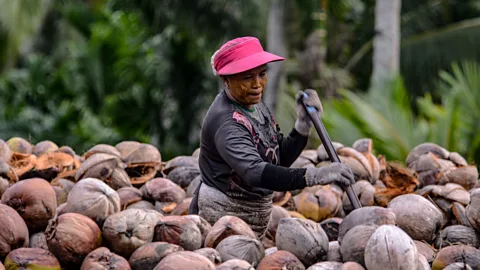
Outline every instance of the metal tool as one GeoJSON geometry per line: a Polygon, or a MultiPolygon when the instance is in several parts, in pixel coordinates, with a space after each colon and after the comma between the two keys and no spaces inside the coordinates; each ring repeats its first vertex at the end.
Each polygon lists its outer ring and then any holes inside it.
{"type": "MultiPolygon", "coordinates": [[[[337,162],[341,163],[341,161],[337,154],[333,145],[321,120],[315,107],[307,105],[305,102],[305,100],[308,96],[305,92],[301,100],[304,107],[306,111],[309,115],[325,148],[325,149],[329,156],[331,162],[337,162]]],[[[356,194],[351,185],[348,185],[343,187],[346,192],[349,199],[355,210],[362,207],[357,195],[356,194]]]]}

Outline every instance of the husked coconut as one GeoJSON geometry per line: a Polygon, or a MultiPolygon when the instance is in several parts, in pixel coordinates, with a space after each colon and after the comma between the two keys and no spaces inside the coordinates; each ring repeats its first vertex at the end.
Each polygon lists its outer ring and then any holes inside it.
{"type": "Polygon", "coordinates": [[[181,216],[166,216],[158,221],[155,226],[153,240],[154,241],[166,242],[178,245],[185,249],[185,250],[192,251],[199,249],[202,245],[202,236],[200,230],[194,222],[188,218],[181,216]]]}
{"type": "Polygon", "coordinates": [[[464,263],[468,265],[473,269],[477,269],[480,264],[480,250],[476,248],[470,246],[464,245],[455,245],[449,246],[443,248],[438,251],[436,256],[432,264],[432,270],[438,270],[443,269],[449,265],[455,263],[464,263]]]}
{"type": "Polygon", "coordinates": [[[26,224],[20,215],[12,208],[4,204],[0,204],[0,257],[6,256],[9,252],[18,248],[24,247],[28,247],[29,243],[29,234],[28,229],[26,224]]]}
{"type": "Polygon", "coordinates": [[[219,265],[223,262],[219,253],[216,249],[210,248],[202,248],[194,251],[196,253],[206,257],[207,258],[214,263],[214,265],[218,266],[219,265]]]}
{"type": "Polygon", "coordinates": [[[157,211],[161,212],[162,214],[169,213],[179,204],[186,198],[186,194],[184,190],[179,186],[174,183],[170,180],[165,178],[153,178],[145,183],[140,189],[143,194],[143,198],[149,200],[154,200],[159,207],[156,206],[157,211]]]}
{"type": "Polygon", "coordinates": [[[295,204],[296,210],[307,218],[311,219],[317,222],[333,217],[339,212],[342,207],[342,202],[340,196],[337,195],[330,185],[324,186],[319,186],[312,188],[305,189],[299,194],[293,197],[294,202],[295,204]]]}
{"type": "Polygon", "coordinates": [[[131,268],[127,260],[124,258],[116,254],[111,252],[108,248],[104,247],[99,247],[88,254],[83,261],[80,270],[99,269],[119,269],[130,270],[131,268]]]}
{"type": "Polygon", "coordinates": [[[143,245],[136,249],[132,254],[129,259],[129,263],[132,269],[135,270],[152,269],[164,258],[168,255],[180,251],[184,251],[184,249],[177,245],[165,242],[152,242],[143,245]]]}
{"type": "Polygon", "coordinates": [[[204,247],[216,248],[219,242],[228,237],[234,235],[243,235],[251,238],[256,240],[256,236],[253,231],[247,223],[243,220],[237,217],[233,216],[223,216],[216,222],[209,231],[205,239],[204,247]]]}
{"type": "Polygon", "coordinates": [[[306,268],[320,261],[323,261],[327,258],[329,241],[327,236],[319,224],[309,220],[294,218],[285,218],[280,220],[277,231],[276,238],[276,245],[279,250],[285,250],[290,252],[296,256],[304,265],[306,268]],[[297,243],[303,243],[300,245],[297,243]]]}
{"type": "Polygon", "coordinates": [[[151,210],[155,210],[155,206],[150,202],[145,200],[142,200],[131,204],[126,208],[129,209],[134,209],[151,210]]]}
{"type": "Polygon", "coordinates": [[[255,269],[251,264],[244,260],[238,259],[232,259],[223,263],[216,268],[216,270],[233,270],[231,269],[238,270],[255,270],[255,269]]]}
{"type": "Polygon", "coordinates": [[[199,167],[197,158],[191,156],[187,156],[181,155],[183,156],[177,156],[174,158],[166,162],[165,166],[163,170],[163,173],[167,175],[174,169],[178,167],[184,167],[188,166],[195,167],[199,167]]]}
{"type": "Polygon", "coordinates": [[[256,270],[274,270],[278,269],[299,270],[305,270],[304,266],[301,262],[296,256],[289,252],[284,250],[280,250],[265,256],[260,262],[256,270]]]}
{"type": "Polygon", "coordinates": [[[198,215],[191,214],[189,215],[185,215],[185,217],[191,220],[196,224],[200,231],[202,235],[202,248],[203,246],[206,238],[212,226],[209,222],[202,217],[198,215]]]}
{"type": "Polygon", "coordinates": [[[87,159],[83,162],[76,172],[75,176],[75,180],[78,181],[85,178],[95,178],[103,181],[115,190],[127,186],[132,186],[130,179],[124,169],[124,165],[121,161],[117,156],[101,153],[97,153],[92,155],[87,159]]]}
{"type": "Polygon", "coordinates": [[[291,217],[287,210],[285,208],[275,205],[273,205],[272,212],[268,225],[266,233],[266,237],[274,241],[275,239],[279,221],[283,218],[289,218],[291,217]]]}
{"type": "Polygon", "coordinates": [[[435,240],[435,248],[440,249],[443,247],[451,245],[469,245],[478,248],[480,247],[480,243],[479,234],[473,228],[461,225],[451,225],[441,230],[435,240]]]}
{"type": "Polygon", "coordinates": [[[327,261],[330,261],[343,262],[342,256],[339,243],[337,242],[339,241],[330,241],[329,244],[327,257],[327,261]]]}
{"type": "Polygon", "coordinates": [[[372,224],[362,224],[356,226],[349,230],[343,239],[340,249],[341,254],[344,261],[352,261],[356,262],[365,267],[365,263],[364,259],[365,255],[365,249],[368,241],[371,237],[378,227],[378,225],[372,224]]]}
{"type": "Polygon", "coordinates": [[[186,189],[191,182],[198,176],[200,175],[200,169],[196,167],[188,166],[183,166],[175,168],[168,173],[167,178],[184,189],[186,189]]]}
{"type": "Polygon", "coordinates": [[[320,262],[313,265],[308,268],[307,270],[341,270],[343,263],[339,262],[334,262],[326,261],[324,262],[320,262]]]}
{"type": "Polygon", "coordinates": [[[222,240],[215,248],[219,253],[221,257],[223,262],[233,259],[238,259],[246,261],[253,266],[257,266],[260,261],[264,256],[264,248],[262,244],[259,240],[255,239],[242,235],[232,235],[222,240]]]}
{"type": "Polygon", "coordinates": [[[343,220],[342,218],[334,217],[333,217],[320,222],[320,224],[323,230],[324,230],[328,237],[329,241],[335,241],[338,239],[339,227],[341,223],[343,220]]]}
{"type": "Polygon", "coordinates": [[[123,187],[115,191],[118,193],[120,200],[121,210],[125,210],[129,205],[137,202],[142,200],[143,195],[141,191],[137,188],[133,187],[123,187]]]}
{"type": "Polygon", "coordinates": [[[37,269],[60,270],[61,268],[60,263],[54,255],[50,251],[42,249],[36,248],[19,248],[10,252],[5,259],[4,266],[8,269],[37,269]]]}
{"type": "Polygon", "coordinates": [[[199,254],[195,253],[191,251],[180,251],[168,255],[163,259],[160,262],[153,270],[215,270],[215,266],[210,260],[203,256],[199,254]]]}

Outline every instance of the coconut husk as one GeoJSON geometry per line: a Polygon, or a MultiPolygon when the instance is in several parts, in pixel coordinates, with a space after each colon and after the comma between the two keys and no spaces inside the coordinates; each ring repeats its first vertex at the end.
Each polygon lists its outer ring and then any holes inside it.
{"type": "Polygon", "coordinates": [[[193,151],[191,156],[195,158],[199,158],[200,154],[200,150],[201,150],[199,146],[198,148],[197,148],[193,151]]]}
{"type": "Polygon", "coordinates": [[[11,150],[15,153],[24,154],[28,154],[28,155],[32,154],[33,149],[33,145],[25,139],[20,137],[13,137],[6,141],[6,143],[11,150]]]}
{"type": "Polygon", "coordinates": [[[34,169],[25,174],[24,174],[23,178],[41,177],[46,180],[50,181],[57,178],[60,173],[63,173],[62,176],[69,175],[69,176],[73,173],[70,171],[77,169],[74,158],[70,155],[66,153],[60,152],[48,152],[38,156],[36,162],[34,169]]]}
{"type": "Polygon", "coordinates": [[[46,250],[48,250],[48,247],[45,233],[43,232],[39,232],[31,235],[29,239],[29,247],[32,248],[38,248],[46,250]]]}
{"type": "Polygon", "coordinates": [[[429,263],[433,262],[434,258],[435,260],[436,253],[436,249],[431,245],[423,241],[414,240],[414,244],[416,245],[418,253],[424,256],[428,262],[429,263]]]}
{"type": "Polygon", "coordinates": [[[370,238],[374,233],[379,226],[374,224],[362,224],[354,227],[348,231],[342,241],[342,245],[340,247],[340,252],[344,261],[352,261],[356,262],[365,267],[365,260],[364,260],[367,243],[370,238]]]}
{"type": "Polygon", "coordinates": [[[367,243],[365,249],[365,257],[364,257],[366,268],[370,270],[399,269],[417,269],[418,261],[418,252],[412,239],[403,230],[396,226],[392,225],[382,225],[372,234],[367,243]]]}
{"type": "Polygon", "coordinates": [[[465,245],[455,245],[451,246],[444,247],[438,251],[437,255],[432,264],[432,270],[438,270],[443,269],[447,266],[454,263],[464,263],[468,265],[473,269],[477,269],[480,262],[480,250],[474,247],[465,245]]]}
{"type": "Polygon", "coordinates": [[[291,217],[288,212],[288,211],[281,207],[276,205],[273,205],[272,212],[265,236],[269,239],[273,241],[273,245],[275,240],[275,239],[279,221],[283,218],[289,218],[291,217]]]}
{"type": "Polygon", "coordinates": [[[101,228],[106,218],[111,215],[120,211],[120,199],[118,195],[114,190],[101,180],[93,178],[84,178],[76,183],[68,195],[65,212],[79,213],[88,217],[95,221],[100,228],[101,228]]]}
{"type": "Polygon", "coordinates": [[[63,267],[73,268],[78,267],[89,253],[102,245],[102,232],[96,223],[91,219],[83,215],[76,213],[65,213],[50,220],[48,226],[45,231],[49,250],[53,253],[60,262],[63,267]]]}
{"type": "Polygon", "coordinates": [[[251,238],[256,240],[256,235],[247,223],[238,217],[232,216],[227,215],[220,218],[210,229],[205,239],[204,247],[216,248],[217,245],[224,239],[230,236],[237,235],[243,235],[251,238]]]}
{"type": "Polygon", "coordinates": [[[305,189],[299,194],[293,197],[294,202],[296,211],[297,211],[304,216],[309,219],[319,222],[324,220],[335,216],[339,211],[342,206],[341,198],[333,191],[330,185],[326,185],[324,186],[318,186],[314,188],[305,189]]]}
{"type": "Polygon", "coordinates": [[[41,141],[36,144],[35,145],[32,150],[32,154],[36,155],[37,157],[43,154],[56,151],[59,148],[58,145],[53,142],[48,140],[43,140],[45,141],[41,141]]]}
{"type": "MultiPolygon", "coordinates": [[[[321,161],[330,160],[329,156],[323,144],[321,144],[317,147],[316,151],[317,151],[318,160],[321,162],[321,161]]],[[[334,142],[333,140],[332,144],[337,153],[340,148],[344,147],[344,145],[338,142],[334,142]]]]}
{"type": "Polygon", "coordinates": [[[111,215],[107,217],[103,225],[103,236],[109,244],[112,251],[128,259],[134,251],[141,246],[152,241],[154,233],[155,226],[162,217],[161,213],[151,210],[131,209],[127,209],[111,215]]]}
{"type": "Polygon", "coordinates": [[[370,138],[360,138],[362,139],[358,139],[352,144],[352,148],[353,148],[359,152],[364,153],[372,153],[373,147],[373,140],[370,138]]]}
{"type": "Polygon", "coordinates": [[[185,215],[185,217],[191,220],[196,224],[200,231],[202,236],[202,248],[203,246],[206,238],[212,227],[212,225],[206,220],[202,217],[198,215],[191,214],[189,215],[185,215]]]}
{"type": "Polygon", "coordinates": [[[289,215],[294,218],[307,219],[305,216],[300,213],[296,211],[288,211],[289,215]]]}
{"type": "Polygon", "coordinates": [[[99,247],[88,254],[83,261],[80,270],[97,269],[130,269],[129,262],[124,258],[116,254],[111,252],[108,248],[104,247],[99,247]]]}
{"type": "Polygon", "coordinates": [[[429,263],[425,257],[421,254],[418,254],[418,265],[417,270],[431,270],[430,264],[429,263]]]}
{"type": "Polygon", "coordinates": [[[453,202],[455,203],[452,203],[452,213],[454,216],[456,220],[456,224],[472,227],[471,223],[470,223],[466,214],[466,210],[464,206],[457,202],[453,202]]]}
{"type": "Polygon", "coordinates": [[[25,269],[22,267],[28,266],[27,269],[43,269],[60,270],[61,268],[60,264],[56,257],[49,251],[44,249],[36,248],[19,248],[10,252],[5,259],[4,266],[5,264],[6,269],[25,269]]]}
{"type": "Polygon", "coordinates": [[[15,183],[19,181],[19,179],[17,175],[13,169],[7,162],[1,161],[0,162],[0,178],[6,179],[5,180],[9,183],[15,183]]]}
{"type": "Polygon", "coordinates": [[[11,251],[17,248],[24,247],[28,247],[29,243],[29,234],[27,226],[25,222],[19,214],[12,208],[4,204],[0,204],[0,216],[3,218],[0,218],[0,258],[2,258],[8,254],[11,251]]]}
{"type": "Polygon", "coordinates": [[[141,143],[137,141],[122,141],[115,145],[115,148],[120,152],[121,156],[122,160],[123,159],[131,154],[141,143]]]}
{"type": "Polygon", "coordinates": [[[315,162],[314,164],[311,160],[304,157],[298,157],[291,165],[290,167],[293,168],[314,168],[315,166],[315,162]]]}
{"type": "Polygon", "coordinates": [[[137,188],[133,187],[124,187],[117,190],[116,191],[120,199],[121,210],[123,210],[127,208],[130,204],[141,201],[143,196],[142,192],[137,188]]]}
{"type": "Polygon", "coordinates": [[[158,149],[154,146],[150,144],[140,143],[142,144],[136,144],[133,148],[129,149],[128,154],[124,155],[122,152],[122,159],[127,165],[126,171],[130,178],[132,184],[137,186],[141,185],[154,177],[158,170],[160,169],[162,160],[161,155],[158,149]]]}
{"type": "Polygon", "coordinates": [[[437,232],[442,226],[443,218],[443,213],[428,200],[421,196],[416,194],[405,194],[395,198],[388,204],[388,208],[395,213],[398,226],[408,234],[412,239],[417,240],[430,242],[434,239],[437,232]]]}
{"type": "Polygon", "coordinates": [[[338,241],[330,241],[329,244],[328,252],[327,257],[327,261],[330,261],[343,262],[342,255],[340,249],[340,243],[339,245],[338,241]]]}
{"type": "Polygon", "coordinates": [[[189,207],[193,198],[185,198],[182,202],[175,207],[170,214],[173,215],[183,216],[188,214],[189,207]]]}
{"type": "Polygon", "coordinates": [[[440,249],[446,246],[453,245],[469,245],[479,249],[480,245],[480,236],[473,228],[461,225],[453,225],[445,228],[440,231],[434,242],[435,248],[440,249]]]}
{"type": "Polygon", "coordinates": [[[472,189],[478,182],[479,176],[477,167],[473,165],[469,166],[457,167],[455,169],[446,171],[444,178],[440,178],[439,184],[453,183],[458,184],[462,186],[467,190],[472,189]]]}
{"type": "Polygon", "coordinates": [[[363,168],[363,170],[358,170],[361,171],[365,171],[366,173],[364,176],[371,181],[372,181],[372,177],[373,173],[372,172],[372,168],[369,161],[365,155],[351,147],[343,147],[338,149],[337,153],[341,156],[349,157],[353,158],[359,162],[363,168]]]}
{"type": "Polygon", "coordinates": [[[265,249],[265,256],[267,256],[279,250],[278,249],[277,247],[272,247],[270,248],[265,249]]]}
{"type": "Polygon", "coordinates": [[[166,216],[157,222],[155,226],[153,240],[154,241],[166,242],[178,245],[186,250],[191,251],[201,248],[202,244],[202,237],[201,233],[199,229],[193,221],[188,218],[181,216],[166,216]]]}
{"type": "Polygon", "coordinates": [[[319,224],[309,220],[294,218],[282,218],[279,223],[276,236],[276,245],[279,250],[285,250],[290,252],[296,256],[301,261],[306,268],[317,262],[325,260],[327,258],[329,241],[327,236],[319,224]],[[297,243],[303,243],[300,245],[297,243]]]}
{"type": "Polygon", "coordinates": [[[365,270],[365,268],[359,264],[355,262],[346,262],[341,266],[340,270],[365,270]]]}
{"type": "Polygon", "coordinates": [[[31,154],[22,154],[14,152],[9,162],[10,167],[11,166],[15,173],[19,178],[19,179],[23,179],[23,175],[33,169],[36,163],[36,161],[37,157],[35,155],[31,154]]]}
{"type": "Polygon", "coordinates": [[[102,153],[111,155],[121,158],[121,153],[113,146],[105,144],[97,144],[85,152],[82,156],[85,161],[87,159],[94,154],[98,153],[102,153]]]}
{"type": "Polygon", "coordinates": [[[408,155],[406,159],[406,163],[407,167],[411,167],[417,160],[419,157],[425,154],[431,153],[443,159],[447,159],[450,155],[449,151],[442,147],[436,144],[427,142],[418,145],[411,150],[408,155]]]}
{"type": "MultiPolygon", "coordinates": [[[[174,183],[170,180],[165,178],[154,178],[145,183],[140,189],[142,191],[144,199],[152,200],[160,202],[173,203],[179,204],[186,198],[186,194],[184,190],[179,186],[174,183]]],[[[177,206],[175,205],[170,211],[177,206]]]]}
{"type": "Polygon", "coordinates": [[[244,260],[236,259],[231,259],[219,265],[216,269],[217,270],[229,270],[233,269],[238,270],[255,270],[255,269],[251,264],[244,260]]]}
{"type": "Polygon", "coordinates": [[[151,242],[143,245],[136,249],[132,254],[129,259],[129,263],[132,269],[133,270],[153,269],[161,260],[170,254],[184,250],[183,248],[177,245],[165,242],[151,242]]]}
{"type": "Polygon", "coordinates": [[[210,260],[203,256],[199,254],[195,253],[191,251],[180,251],[170,254],[160,261],[160,263],[153,270],[215,270],[215,266],[210,260]]]}
{"type": "Polygon", "coordinates": [[[200,169],[196,167],[186,166],[181,166],[183,167],[178,167],[172,170],[168,173],[167,178],[184,189],[186,189],[191,182],[198,176],[200,175],[200,169]]]}
{"type": "Polygon", "coordinates": [[[6,190],[2,197],[2,203],[11,207],[17,211],[26,223],[30,233],[34,233],[45,230],[48,224],[48,221],[56,215],[57,201],[55,191],[49,183],[43,179],[37,178],[33,178],[20,181],[14,184],[6,190]]]}
{"type": "MultiPolygon", "coordinates": [[[[194,251],[194,252],[203,256],[209,259],[213,264],[217,266],[221,264],[222,262],[221,256],[217,250],[212,248],[202,248],[194,251]]],[[[218,268],[216,269],[218,270],[218,268]]]]}
{"type": "Polygon", "coordinates": [[[468,163],[465,158],[460,155],[459,153],[455,152],[450,152],[449,155],[448,159],[453,162],[458,166],[468,166],[468,163]]]}
{"type": "Polygon", "coordinates": [[[75,175],[75,181],[78,181],[84,178],[95,178],[99,179],[103,181],[108,185],[115,190],[127,186],[131,186],[130,180],[123,168],[124,166],[118,157],[111,155],[100,153],[98,153],[91,156],[81,164],[75,175]]]}
{"type": "Polygon", "coordinates": [[[151,210],[155,210],[155,206],[149,201],[143,200],[136,202],[129,205],[126,209],[134,209],[151,210]]]}
{"type": "Polygon", "coordinates": [[[373,183],[374,183],[379,179],[381,170],[380,164],[377,158],[371,153],[362,153],[367,159],[372,170],[372,176],[370,182],[373,183]]]}
{"type": "Polygon", "coordinates": [[[323,221],[320,224],[323,230],[324,230],[328,237],[329,241],[336,241],[338,237],[339,227],[341,223],[343,220],[342,218],[334,217],[335,218],[330,218],[323,221]]]}
{"type": "MultiPolygon", "coordinates": [[[[375,203],[374,199],[375,193],[375,189],[372,184],[368,181],[364,180],[360,180],[353,184],[352,187],[357,195],[362,206],[373,206],[375,203]]],[[[348,197],[346,191],[342,196],[342,202],[343,208],[347,213],[352,211],[353,207],[348,197]]]]}
{"type": "Polygon", "coordinates": [[[62,146],[55,151],[57,151],[66,153],[72,156],[72,157],[76,157],[77,156],[74,150],[69,146],[62,146]]]}
{"type": "Polygon", "coordinates": [[[356,209],[351,212],[344,218],[339,227],[339,231],[337,239],[341,246],[343,238],[349,230],[358,225],[365,224],[371,224],[382,225],[387,224],[396,225],[397,221],[397,218],[394,212],[390,209],[383,208],[378,206],[369,206],[356,209]]]}
{"type": "Polygon", "coordinates": [[[320,262],[313,265],[308,268],[310,270],[340,270],[343,264],[344,263],[338,262],[334,262],[327,261],[323,262],[320,262]]]}
{"type": "Polygon", "coordinates": [[[167,175],[174,169],[178,167],[190,166],[193,167],[199,168],[198,161],[198,159],[194,157],[190,156],[178,156],[166,162],[165,166],[162,171],[165,175],[167,175]]]}
{"type": "Polygon", "coordinates": [[[196,190],[198,186],[201,182],[202,177],[203,176],[199,175],[196,177],[191,181],[186,189],[186,196],[189,197],[193,197],[196,190]]]}
{"type": "Polygon", "coordinates": [[[292,196],[290,192],[288,191],[284,192],[280,192],[276,191],[274,193],[273,200],[272,198],[273,205],[282,206],[283,206],[289,201],[292,196]]]}
{"type": "Polygon", "coordinates": [[[6,142],[1,139],[0,140],[0,162],[9,162],[12,156],[13,152],[8,146],[6,142]]]}
{"type": "Polygon", "coordinates": [[[219,253],[221,257],[223,262],[233,259],[245,260],[253,266],[257,266],[260,261],[264,256],[264,248],[262,244],[259,240],[247,236],[241,235],[232,235],[222,240],[215,248],[219,253]]]}
{"type": "Polygon", "coordinates": [[[386,207],[391,200],[399,195],[411,193],[415,191],[420,185],[420,183],[413,173],[399,164],[394,162],[387,162],[386,165],[385,170],[381,171],[379,179],[385,184],[386,188],[387,189],[377,188],[375,192],[375,204],[379,206],[386,207]]]}
{"type": "Polygon", "coordinates": [[[464,263],[454,263],[449,265],[442,269],[447,270],[472,270],[472,269],[468,264],[464,263]]]}

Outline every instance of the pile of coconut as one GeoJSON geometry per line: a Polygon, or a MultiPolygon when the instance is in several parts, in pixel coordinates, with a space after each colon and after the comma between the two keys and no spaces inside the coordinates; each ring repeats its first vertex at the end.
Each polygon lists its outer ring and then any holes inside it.
{"type": "MultiPolygon", "coordinates": [[[[198,161],[199,149],[190,154],[163,161],[159,150],[152,145],[128,140],[114,145],[98,144],[79,156],[72,148],[45,141],[33,144],[22,138],[15,137],[6,141],[0,140],[0,269],[170,269],[207,270],[211,269],[262,270],[373,270],[396,269],[420,270],[429,269],[480,269],[480,192],[477,167],[468,163],[462,156],[429,142],[414,147],[404,162],[387,161],[383,155],[374,153],[371,139],[363,138],[348,146],[335,142],[334,146],[342,162],[351,167],[356,179],[354,188],[363,207],[354,210],[342,188],[335,185],[318,186],[287,192],[274,192],[274,207],[266,235],[260,239],[242,219],[226,215],[212,225],[198,215],[189,215],[188,210],[194,191],[200,182],[198,161]]],[[[330,163],[326,150],[321,145],[316,149],[305,150],[291,167],[320,167],[330,163]]]]}

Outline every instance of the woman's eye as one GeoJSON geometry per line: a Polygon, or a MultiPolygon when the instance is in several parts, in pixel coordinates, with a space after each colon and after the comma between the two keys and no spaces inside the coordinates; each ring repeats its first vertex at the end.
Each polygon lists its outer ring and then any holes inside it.
{"type": "Polygon", "coordinates": [[[245,80],[249,80],[252,79],[252,76],[245,76],[244,78],[245,80]]]}
{"type": "Polygon", "coordinates": [[[264,72],[260,73],[260,75],[261,77],[265,77],[266,76],[266,72],[264,72]]]}

